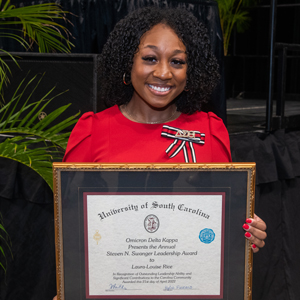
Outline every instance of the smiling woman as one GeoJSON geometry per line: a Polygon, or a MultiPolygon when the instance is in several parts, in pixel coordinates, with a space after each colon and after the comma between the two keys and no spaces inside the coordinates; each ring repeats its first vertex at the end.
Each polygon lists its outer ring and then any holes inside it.
{"type": "Polygon", "coordinates": [[[221,119],[212,113],[201,112],[201,105],[209,100],[212,92],[219,79],[218,64],[210,48],[210,42],[205,27],[190,13],[181,9],[161,9],[153,7],[146,7],[130,14],[116,25],[103,49],[100,59],[99,78],[102,100],[112,107],[98,114],[86,113],[77,124],[70,138],[64,161],[99,162],[226,162],[231,161],[228,133],[221,119]]]}
{"type": "Polygon", "coordinates": [[[174,70],[185,70],[186,91],[178,94],[176,99],[173,99],[178,111],[188,114],[200,111],[203,103],[210,100],[211,94],[219,79],[219,67],[210,47],[210,40],[205,27],[190,13],[183,9],[164,9],[153,7],[147,7],[133,12],[116,25],[102,51],[99,70],[99,82],[101,86],[102,100],[106,102],[109,106],[127,104],[132,98],[133,94],[136,89],[136,85],[130,84],[132,73],[135,69],[132,65],[137,64],[140,68],[147,69],[155,64],[158,68],[153,75],[163,72],[162,77],[174,75],[174,70]],[[167,66],[179,66],[172,69],[173,74],[167,66]],[[143,59],[144,63],[138,64],[138,58],[143,59]],[[170,55],[169,61],[165,60],[166,54],[170,55]]]}
{"type": "MultiPolygon", "coordinates": [[[[67,162],[93,162],[144,163],[167,162],[173,163],[194,162],[230,162],[231,158],[228,133],[221,119],[211,112],[205,113],[201,111],[202,104],[210,99],[211,94],[219,79],[218,64],[210,48],[210,42],[205,28],[192,14],[182,9],[164,9],[148,7],[133,12],[116,25],[103,49],[100,59],[99,80],[101,87],[101,98],[111,107],[95,115],[91,112],[83,115],[76,125],[70,137],[64,159],[67,162]]],[[[266,224],[256,215],[254,219],[247,219],[243,227],[246,232],[245,236],[253,243],[253,251],[257,252],[264,244],[266,224]]]]}

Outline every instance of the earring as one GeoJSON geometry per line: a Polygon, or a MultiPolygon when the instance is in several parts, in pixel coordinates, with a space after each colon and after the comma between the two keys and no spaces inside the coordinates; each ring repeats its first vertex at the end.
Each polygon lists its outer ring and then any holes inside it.
{"type": "Polygon", "coordinates": [[[123,83],[126,85],[130,85],[131,81],[130,79],[129,82],[126,82],[126,72],[124,72],[123,77],[123,83]]]}

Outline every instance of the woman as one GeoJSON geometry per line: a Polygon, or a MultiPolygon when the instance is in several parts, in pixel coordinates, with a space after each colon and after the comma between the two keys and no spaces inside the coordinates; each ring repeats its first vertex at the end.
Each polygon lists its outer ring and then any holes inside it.
{"type": "Polygon", "coordinates": [[[131,14],[117,24],[104,47],[101,57],[99,72],[99,82],[101,86],[102,98],[108,105],[113,107],[99,114],[94,115],[90,113],[84,115],[78,123],[70,139],[66,154],[65,160],[72,161],[133,162],[205,162],[230,161],[229,138],[225,127],[220,119],[213,114],[200,112],[202,104],[208,100],[219,78],[218,65],[210,50],[209,41],[205,28],[188,12],[176,10],[163,10],[155,8],[144,8],[131,14]],[[178,142],[168,153],[164,152],[176,140],[167,135],[172,133],[168,128],[162,128],[163,124],[184,130],[201,132],[196,135],[197,140],[178,142]],[[174,155],[176,147],[183,147],[174,155]]]}
{"type": "MultiPolygon", "coordinates": [[[[221,119],[212,113],[205,113],[201,111],[202,104],[207,101],[219,79],[218,66],[216,59],[211,52],[209,39],[206,30],[193,15],[183,10],[148,7],[133,12],[116,25],[103,49],[100,60],[99,79],[102,90],[102,97],[111,108],[96,114],[91,112],[83,115],[72,132],[64,158],[65,162],[171,162],[227,162],[231,161],[228,133],[221,119]]],[[[257,252],[264,244],[266,225],[257,215],[252,219],[247,219],[243,227],[246,231],[245,235],[252,243],[253,252],[257,252]]]]}

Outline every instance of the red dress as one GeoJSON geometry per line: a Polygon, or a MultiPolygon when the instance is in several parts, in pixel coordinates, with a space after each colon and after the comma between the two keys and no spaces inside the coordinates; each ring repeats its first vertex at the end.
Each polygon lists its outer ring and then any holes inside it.
{"type": "Polygon", "coordinates": [[[140,162],[144,163],[163,162],[175,163],[192,162],[227,162],[231,161],[229,138],[228,133],[221,119],[217,117],[214,113],[197,112],[191,115],[182,114],[175,120],[162,124],[145,124],[134,122],[123,116],[118,107],[116,105],[99,113],[95,114],[91,112],[85,113],[80,119],[74,128],[69,139],[64,159],[65,162],[103,162],[110,163],[114,162],[127,163],[136,163],[140,162]],[[178,138],[176,132],[180,133],[178,138]]]}

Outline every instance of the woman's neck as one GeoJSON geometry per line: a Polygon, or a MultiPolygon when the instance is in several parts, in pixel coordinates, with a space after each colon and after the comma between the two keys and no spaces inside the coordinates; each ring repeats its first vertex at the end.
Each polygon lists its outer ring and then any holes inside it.
{"type": "Polygon", "coordinates": [[[149,124],[156,124],[169,122],[174,120],[179,117],[181,113],[177,109],[174,103],[171,104],[166,107],[160,108],[154,108],[145,103],[136,103],[132,99],[129,103],[119,106],[122,113],[126,118],[131,120],[135,122],[149,124]]]}

